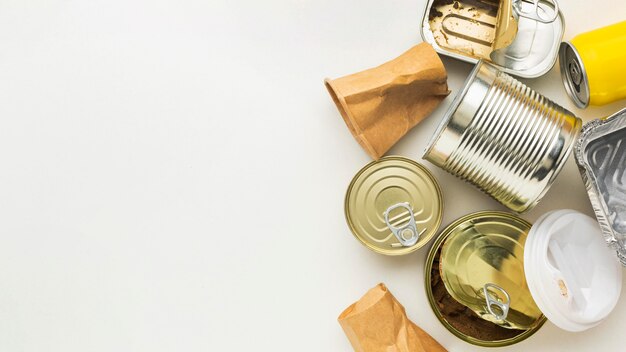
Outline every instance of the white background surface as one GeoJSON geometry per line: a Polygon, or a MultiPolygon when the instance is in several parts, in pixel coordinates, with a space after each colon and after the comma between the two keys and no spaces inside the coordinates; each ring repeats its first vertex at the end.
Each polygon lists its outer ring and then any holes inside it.
{"type": "MultiPolygon", "coordinates": [[[[424,297],[423,276],[425,249],[400,259],[371,253],[354,239],[343,220],[343,194],[353,175],[370,160],[349,133],[322,84],[323,77],[338,77],[383,63],[422,40],[418,31],[425,4],[418,0],[134,1],[4,1],[0,5],[0,351],[347,351],[351,348],[336,320],[340,312],[378,282],[384,282],[407,309],[408,316],[453,352],[475,349],[450,334],[435,318],[424,297]]],[[[549,323],[530,339],[506,350],[615,351],[622,349],[626,302],[623,298],[606,323],[585,333],[565,333],[549,323]]],[[[562,1],[569,40],[576,34],[625,19],[626,5],[621,1],[562,1]]],[[[567,207],[593,214],[572,158],[543,202],[523,217],[532,221],[547,211],[567,207]]],[[[443,185],[445,204],[444,225],[464,214],[483,209],[504,209],[478,191],[426,163],[443,185]]],[[[431,117],[408,134],[390,153],[419,159],[427,139],[472,66],[444,58],[452,94],[431,117]]],[[[613,113],[626,105],[626,101],[584,111],[575,108],[565,94],[557,67],[544,77],[524,82],[588,120],[613,113]]]]}

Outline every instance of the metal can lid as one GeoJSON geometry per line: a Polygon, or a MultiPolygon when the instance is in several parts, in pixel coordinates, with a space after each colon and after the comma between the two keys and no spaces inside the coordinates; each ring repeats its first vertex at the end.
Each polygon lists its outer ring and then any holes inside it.
{"type": "Polygon", "coordinates": [[[440,272],[442,280],[449,294],[460,303],[471,309],[482,318],[507,328],[525,330],[534,328],[541,323],[543,315],[533,298],[528,286],[524,269],[524,251],[527,234],[532,227],[528,222],[511,214],[499,212],[480,212],[467,216],[444,230],[447,236],[441,250],[440,272]]]}
{"type": "Polygon", "coordinates": [[[375,252],[387,255],[401,255],[410,253],[422,247],[431,240],[436,233],[442,221],[443,199],[439,185],[427,168],[412,160],[397,156],[389,156],[368,164],[357,173],[348,187],[345,199],[345,214],[348,225],[355,237],[366,246],[375,252]]]}
{"type": "Polygon", "coordinates": [[[560,70],[563,83],[568,94],[579,108],[586,108],[589,104],[590,94],[588,78],[585,70],[583,61],[574,46],[567,42],[563,42],[560,46],[559,51],[560,70]]]}

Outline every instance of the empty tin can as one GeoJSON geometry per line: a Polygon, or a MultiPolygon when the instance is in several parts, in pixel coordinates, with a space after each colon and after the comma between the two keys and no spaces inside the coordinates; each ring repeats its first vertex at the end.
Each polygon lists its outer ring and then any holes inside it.
{"type": "Polygon", "coordinates": [[[623,265],[626,265],[626,108],[607,118],[595,120],[585,124],[575,148],[575,156],[593,208],[602,229],[606,242],[617,251],[618,256],[623,265]]]}
{"type": "Polygon", "coordinates": [[[565,26],[563,17],[555,0],[502,0],[498,1],[482,0],[428,0],[422,21],[421,32],[423,40],[431,45],[438,53],[464,61],[474,63],[481,59],[492,63],[505,72],[518,76],[530,78],[541,76],[553,67],[556,61],[565,26]]]}
{"type": "Polygon", "coordinates": [[[626,21],[578,35],[569,42],[563,42],[560,47],[559,54],[562,79],[568,94],[579,108],[583,108],[589,105],[602,105],[626,98],[626,71],[623,67],[626,62],[626,21]]]}
{"type": "Polygon", "coordinates": [[[423,158],[451,173],[471,183],[507,207],[517,212],[523,212],[534,206],[541,198],[555,179],[570,154],[574,142],[581,128],[582,121],[571,113],[490,64],[480,61],[465,82],[463,89],[455,98],[425,151],[423,158]]]}
{"type": "Polygon", "coordinates": [[[405,157],[389,156],[367,164],[355,175],[347,190],[345,198],[345,216],[350,229],[356,238],[368,248],[378,253],[388,255],[402,255],[410,253],[422,247],[432,239],[437,232],[442,220],[443,202],[441,190],[433,175],[422,165],[405,157]]]}

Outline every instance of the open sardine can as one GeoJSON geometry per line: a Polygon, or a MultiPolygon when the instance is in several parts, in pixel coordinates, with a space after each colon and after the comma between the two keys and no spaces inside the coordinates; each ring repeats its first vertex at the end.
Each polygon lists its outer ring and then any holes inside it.
{"type": "Polygon", "coordinates": [[[481,59],[492,63],[502,71],[518,76],[529,78],[541,76],[551,69],[556,61],[565,26],[563,18],[556,0],[493,0],[428,0],[422,22],[421,33],[424,41],[431,44],[438,53],[464,61],[474,63],[481,59]]]}
{"type": "Polygon", "coordinates": [[[502,212],[479,212],[462,217],[445,228],[430,250],[425,267],[426,291],[431,306],[436,316],[450,332],[469,343],[486,347],[506,346],[522,341],[537,332],[547,320],[562,329],[573,332],[586,330],[601,323],[615,307],[621,293],[622,277],[619,262],[602,240],[600,227],[594,219],[573,210],[557,210],[544,215],[533,225],[514,215],[502,212]]]}
{"type": "Polygon", "coordinates": [[[626,108],[606,118],[594,120],[585,124],[574,148],[576,162],[579,167],[589,198],[607,244],[616,250],[618,257],[624,266],[626,263],[626,108]]]}

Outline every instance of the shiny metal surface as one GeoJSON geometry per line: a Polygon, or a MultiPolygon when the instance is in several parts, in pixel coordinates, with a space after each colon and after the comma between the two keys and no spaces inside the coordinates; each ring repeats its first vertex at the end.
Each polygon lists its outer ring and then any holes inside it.
{"type": "Polygon", "coordinates": [[[531,78],[543,75],[553,67],[558,55],[559,45],[563,36],[565,24],[562,14],[555,3],[547,0],[533,1],[526,0],[514,1],[514,10],[518,23],[517,33],[512,43],[502,49],[495,43],[498,6],[498,1],[457,1],[460,5],[460,9],[452,9],[453,5],[438,5],[435,0],[429,0],[425,10],[421,30],[422,38],[434,47],[438,53],[475,64],[480,58],[491,62],[504,72],[521,77],[531,78]],[[440,17],[428,18],[433,6],[444,15],[440,17]]]}
{"type": "Polygon", "coordinates": [[[522,0],[512,0],[513,8],[518,16],[530,19],[541,23],[548,24],[554,22],[558,17],[560,12],[558,2],[555,0],[551,1],[554,10],[549,12],[548,17],[544,8],[540,6],[540,0],[532,0],[532,6],[525,5],[525,2],[522,0]]]}
{"type": "Polygon", "coordinates": [[[590,93],[588,77],[581,58],[574,46],[567,42],[562,42],[559,51],[560,70],[564,86],[568,94],[579,108],[586,108],[589,104],[590,93]]]}
{"type": "Polygon", "coordinates": [[[461,224],[470,221],[478,216],[499,216],[506,213],[490,211],[484,211],[464,216],[456,220],[445,228],[436,239],[428,254],[426,260],[424,273],[426,294],[431,308],[438,319],[450,332],[462,340],[474,345],[485,347],[499,347],[512,345],[528,338],[538,331],[546,321],[546,316],[539,317],[537,324],[532,328],[524,331],[518,335],[512,338],[491,341],[477,338],[464,333],[454,327],[452,323],[448,321],[442,312],[442,307],[439,306],[434,296],[432,284],[432,278],[433,266],[438,257],[443,244],[453,233],[453,229],[457,228],[461,224]]]}
{"type": "Polygon", "coordinates": [[[626,108],[605,119],[597,120],[585,124],[575,148],[576,161],[580,168],[583,179],[597,219],[608,244],[615,249],[622,264],[626,266],[626,108]]]}
{"type": "Polygon", "coordinates": [[[494,319],[498,321],[505,320],[508,315],[511,300],[508,292],[501,287],[492,283],[488,283],[483,286],[483,294],[485,298],[485,302],[488,312],[492,315],[494,319]],[[498,293],[494,294],[490,293],[495,289],[498,293]]]}
{"type": "Polygon", "coordinates": [[[409,247],[415,245],[420,237],[426,230],[425,227],[422,232],[418,233],[414,215],[410,204],[405,202],[406,203],[400,203],[390,206],[384,213],[385,222],[387,226],[392,232],[399,242],[400,246],[409,247]],[[390,219],[390,215],[395,209],[403,208],[408,212],[409,218],[408,223],[398,226],[391,224],[390,219]]]}
{"type": "Polygon", "coordinates": [[[603,105],[620,100],[626,99],[626,70],[623,69],[626,62],[626,21],[620,22],[577,35],[569,41],[561,44],[559,55],[563,82],[568,93],[577,105],[582,108],[588,105],[603,105]]]}
{"type": "Polygon", "coordinates": [[[510,209],[520,213],[533,207],[549,188],[567,159],[581,127],[581,121],[570,112],[547,99],[513,78],[487,63],[479,62],[468,78],[462,91],[455,98],[425,151],[423,158],[451,173],[471,183],[510,209]]]}
{"type": "Polygon", "coordinates": [[[403,255],[414,251],[422,247],[432,239],[441,224],[443,208],[443,201],[440,188],[432,174],[422,165],[405,157],[389,156],[368,164],[357,173],[348,187],[345,199],[345,216],[350,229],[356,238],[371,250],[386,255],[403,255]],[[411,237],[405,230],[413,229],[415,237],[411,237]],[[398,236],[407,240],[400,242],[398,236]],[[398,230],[397,236],[392,230],[398,230]]]}
{"type": "Polygon", "coordinates": [[[451,296],[484,319],[506,328],[526,330],[532,328],[540,322],[542,315],[533,298],[528,287],[524,270],[524,244],[531,226],[527,221],[507,213],[494,213],[484,214],[478,213],[453,227],[445,229],[449,234],[442,247],[440,270],[442,280],[451,296]]]}
{"type": "Polygon", "coordinates": [[[559,46],[564,32],[564,21],[561,14],[548,1],[540,1],[535,4],[527,1],[518,1],[519,6],[513,6],[524,10],[516,13],[533,13],[537,10],[537,15],[533,14],[534,17],[553,18],[552,22],[543,23],[527,17],[519,17],[518,22],[518,32],[512,44],[504,48],[492,52],[489,57],[493,63],[502,67],[504,72],[523,77],[538,77],[549,71],[554,65],[557,59],[559,46]]]}

